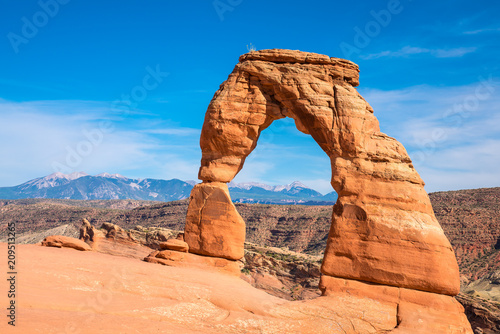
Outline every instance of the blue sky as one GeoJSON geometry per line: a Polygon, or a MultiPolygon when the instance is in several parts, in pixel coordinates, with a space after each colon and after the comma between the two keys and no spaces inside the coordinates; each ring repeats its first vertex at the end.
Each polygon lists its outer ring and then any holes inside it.
{"type": "MultiPolygon", "coordinates": [[[[195,180],[201,155],[198,142],[205,111],[214,93],[231,72],[239,57],[252,45],[257,49],[279,48],[296,49],[350,59],[361,67],[359,91],[374,108],[383,131],[404,143],[429,191],[500,186],[500,67],[500,41],[499,3],[491,1],[358,1],[354,2],[230,0],[202,1],[112,1],[42,0],[38,1],[0,1],[0,156],[0,186],[10,186],[60,170],[65,172],[84,171],[90,174],[105,172],[122,174],[129,177],[195,180]]],[[[324,193],[331,191],[329,160],[311,138],[298,132],[291,121],[281,120],[262,133],[258,146],[235,181],[283,184],[298,180],[324,193]]]]}

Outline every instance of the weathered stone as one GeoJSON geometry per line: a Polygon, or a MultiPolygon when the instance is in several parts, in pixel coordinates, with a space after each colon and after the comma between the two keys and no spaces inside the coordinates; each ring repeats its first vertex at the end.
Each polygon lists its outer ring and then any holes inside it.
{"type": "Polygon", "coordinates": [[[68,248],[72,248],[81,251],[91,251],[92,249],[88,244],[81,240],[75,238],[57,235],[53,236],[49,236],[44,239],[41,244],[42,246],[62,248],[63,247],[68,248]]]}
{"type": "Polygon", "coordinates": [[[163,250],[163,251],[151,253],[148,257],[144,258],[144,261],[148,262],[161,264],[176,267],[196,267],[201,269],[205,269],[219,271],[236,276],[240,276],[240,263],[234,261],[221,258],[204,256],[188,253],[169,250],[163,250]]]}
{"type": "Polygon", "coordinates": [[[182,240],[176,239],[170,239],[165,242],[160,243],[160,249],[165,250],[170,250],[182,252],[187,252],[189,251],[189,247],[187,243],[182,240]]]}
{"type": "Polygon", "coordinates": [[[231,201],[228,189],[227,184],[218,182],[211,182],[198,184],[192,189],[186,220],[184,239],[189,246],[189,251],[192,253],[235,260],[241,259],[244,254],[245,228],[245,223],[239,214],[231,201]]]}
{"type": "Polygon", "coordinates": [[[102,224],[101,228],[107,231],[106,236],[106,238],[118,240],[135,242],[136,241],[132,235],[131,234],[131,233],[123,229],[119,226],[111,223],[106,222],[102,224]]]}
{"type": "Polygon", "coordinates": [[[397,327],[391,333],[472,333],[471,327],[464,313],[464,309],[456,299],[450,296],[390,286],[369,283],[346,279],[336,278],[325,275],[321,277],[320,288],[324,296],[337,298],[341,298],[347,295],[354,297],[364,298],[366,300],[375,300],[389,309],[393,309],[397,316],[397,327]]]}
{"type": "Polygon", "coordinates": [[[154,231],[147,232],[145,237],[145,241],[148,246],[152,248],[159,249],[162,242],[165,242],[173,237],[174,235],[173,231],[168,230],[152,230],[154,231]]]}
{"type": "Polygon", "coordinates": [[[347,278],[456,296],[459,291],[458,267],[453,250],[436,219],[422,181],[403,146],[396,140],[380,132],[379,125],[371,107],[359,94],[354,87],[358,85],[358,67],[351,62],[322,55],[286,50],[264,50],[243,55],[233,71],[215,94],[207,110],[200,140],[202,156],[199,178],[205,182],[193,190],[186,223],[186,239],[192,251],[199,254],[236,259],[235,250],[243,249],[244,234],[238,232],[243,226],[221,182],[230,182],[241,169],[246,158],[256,146],[260,133],[276,120],[287,117],[293,118],[299,130],[312,136],[331,159],[332,185],[340,197],[334,210],[321,273],[331,276],[347,278]],[[217,200],[210,199],[217,184],[217,200]]]}
{"type": "Polygon", "coordinates": [[[85,242],[92,242],[94,237],[95,231],[94,227],[90,224],[88,220],[84,218],[83,220],[82,218],[82,224],[80,228],[80,234],[79,239],[85,242]]]}
{"type": "Polygon", "coordinates": [[[143,245],[133,237],[131,233],[114,224],[108,223],[103,223],[102,228],[104,229],[105,233],[101,230],[96,230],[94,237],[94,241],[89,243],[94,251],[107,254],[134,258],[138,259],[142,259],[151,252],[151,248],[143,245]]]}

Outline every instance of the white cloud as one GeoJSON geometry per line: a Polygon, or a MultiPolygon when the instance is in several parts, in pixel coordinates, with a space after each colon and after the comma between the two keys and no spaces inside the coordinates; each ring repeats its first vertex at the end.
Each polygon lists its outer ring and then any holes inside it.
{"type": "Polygon", "coordinates": [[[500,28],[487,28],[483,29],[479,29],[475,30],[465,31],[464,34],[472,35],[484,33],[496,33],[500,32],[500,28]]]}
{"type": "Polygon", "coordinates": [[[165,146],[165,140],[160,140],[146,130],[139,128],[143,125],[134,118],[117,122],[114,113],[106,102],[72,101],[40,101],[19,103],[0,100],[0,139],[3,144],[0,148],[2,159],[0,166],[0,186],[13,186],[33,178],[47,175],[59,169],[65,172],[82,171],[92,174],[104,172],[117,173],[135,177],[196,178],[199,161],[198,151],[198,136],[194,129],[180,128],[162,128],[162,133],[183,136],[183,141],[171,141],[165,146]],[[111,130],[102,127],[102,121],[110,121],[113,126],[111,130]]]}
{"type": "Polygon", "coordinates": [[[427,54],[437,58],[448,58],[461,57],[469,53],[475,52],[478,49],[475,47],[463,47],[448,49],[431,49],[418,47],[406,46],[396,51],[390,51],[388,50],[377,53],[365,55],[361,55],[361,58],[367,60],[380,58],[385,57],[390,57],[394,58],[399,57],[407,57],[412,55],[423,54],[427,54]]]}
{"type": "Polygon", "coordinates": [[[150,129],[142,131],[145,133],[152,134],[164,135],[183,136],[197,136],[199,137],[201,133],[201,129],[185,128],[179,127],[181,128],[170,128],[150,129]]]}
{"type": "Polygon", "coordinates": [[[247,159],[242,169],[235,178],[234,182],[238,183],[251,182],[265,183],[273,185],[268,180],[270,172],[275,171],[275,166],[272,162],[247,159]]]}
{"type": "Polygon", "coordinates": [[[500,174],[497,167],[500,162],[500,93],[500,82],[497,80],[480,81],[466,86],[448,87],[417,86],[395,91],[363,90],[362,94],[374,108],[376,116],[381,120],[382,131],[394,137],[404,144],[426,184],[426,190],[431,191],[500,186],[500,174]]]}

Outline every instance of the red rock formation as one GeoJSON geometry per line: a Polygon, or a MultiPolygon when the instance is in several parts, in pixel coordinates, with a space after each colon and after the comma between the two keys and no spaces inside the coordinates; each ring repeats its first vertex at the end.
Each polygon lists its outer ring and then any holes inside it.
{"type": "Polygon", "coordinates": [[[82,220],[82,224],[80,228],[80,234],[79,239],[85,242],[92,242],[95,232],[95,228],[91,225],[87,219],[83,218],[82,220]]]}
{"type": "Polygon", "coordinates": [[[237,260],[243,257],[244,253],[245,229],[245,223],[235,208],[231,200],[228,189],[227,184],[218,182],[197,184],[192,190],[186,219],[190,224],[186,224],[184,238],[188,245],[191,252],[198,254],[224,258],[232,260],[237,260]]]}
{"type": "Polygon", "coordinates": [[[81,240],[75,238],[57,235],[53,236],[49,236],[44,239],[41,244],[42,246],[62,248],[63,247],[67,248],[71,248],[82,251],[91,251],[92,249],[88,244],[81,240]]]}
{"type": "Polygon", "coordinates": [[[453,250],[435,217],[423,183],[402,145],[394,139],[380,132],[378,123],[369,104],[361,97],[354,87],[358,85],[358,66],[351,62],[322,55],[286,50],[264,50],[243,55],[232,73],[216,93],[208,108],[201,136],[202,159],[199,177],[204,182],[193,190],[186,220],[186,241],[194,253],[234,259],[242,256],[243,242],[241,236],[242,224],[228,197],[213,204],[200,193],[201,189],[216,187],[222,189],[222,182],[230,182],[243,166],[245,159],[256,146],[260,133],[276,120],[287,117],[293,118],[299,130],[312,136],[331,159],[332,185],[340,196],[334,208],[331,227],[322,267],[322,274],[455,296],[459,291],[458,267],[453,250]],[[224,211],[224,224],[220,223],[221,207],[224,211]]]}
{"type": "Polygon", "coordinates": [[[236,276],[240,276],[240,265],[238,262],[221,258],[196,255],[180,251],[170,250],[164,250],[162,251],[155,251],[144,258],[145,262],[155,263],[175,267],[194,267],[211,271],[221,271],[236,276]]]}
{"type": "Polygon", "coordinates": [[[189,247],[187,243],[185,241],[177,239],[170,239],[165,242],[160,243],[160,248],[163,250],[172,250],[182,252],[187,252],[189,251],[189,247]]]}

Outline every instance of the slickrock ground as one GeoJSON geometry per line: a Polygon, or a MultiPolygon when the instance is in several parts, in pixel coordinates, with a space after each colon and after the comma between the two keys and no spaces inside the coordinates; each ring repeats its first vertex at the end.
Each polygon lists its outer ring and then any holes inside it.
{"type": "MultiPolygon", "coordinates": [[[[398,311],[397,302],[388,302],[386,298],[379,300],[376,292],[365,296],[332,293],[331,297],[320,297],[313,300],[292,302],[268,295],[236,277],[206,270],[161,266],[126,257],[114,256],[93,251],[86,252],[65,248],[42,247],[35,245],[18,245],[19,262],[18,269],[19,275],[17,305],[17,324],[15,328],[7,327],[6,321],[0,322],[0,333],[385,333],[394,329],[404,314],[398,311]]],[[[417,333],[465,333],[456,329],[463,324],[457,318],[445,328],[430,329],[410,318],[423,328],[417,333]]],[[[437,316],[444,314],[449,305],[436,304],[434,310],[419,306],[421,312],[437,316]]],[[[6,305],[7,297],[2,293],[0,301],[1,305],[6,305]]],[[[408,333],[403,324],[395,333],[408,333]]],[[[2,257],[1,267],[5,268],[6,260],[2,257]]],[[[0,250],[6,250],[6,244],[0,244],[0,250]]],[[[422,313],[414,316],[421,317],[422,313]]]]}

